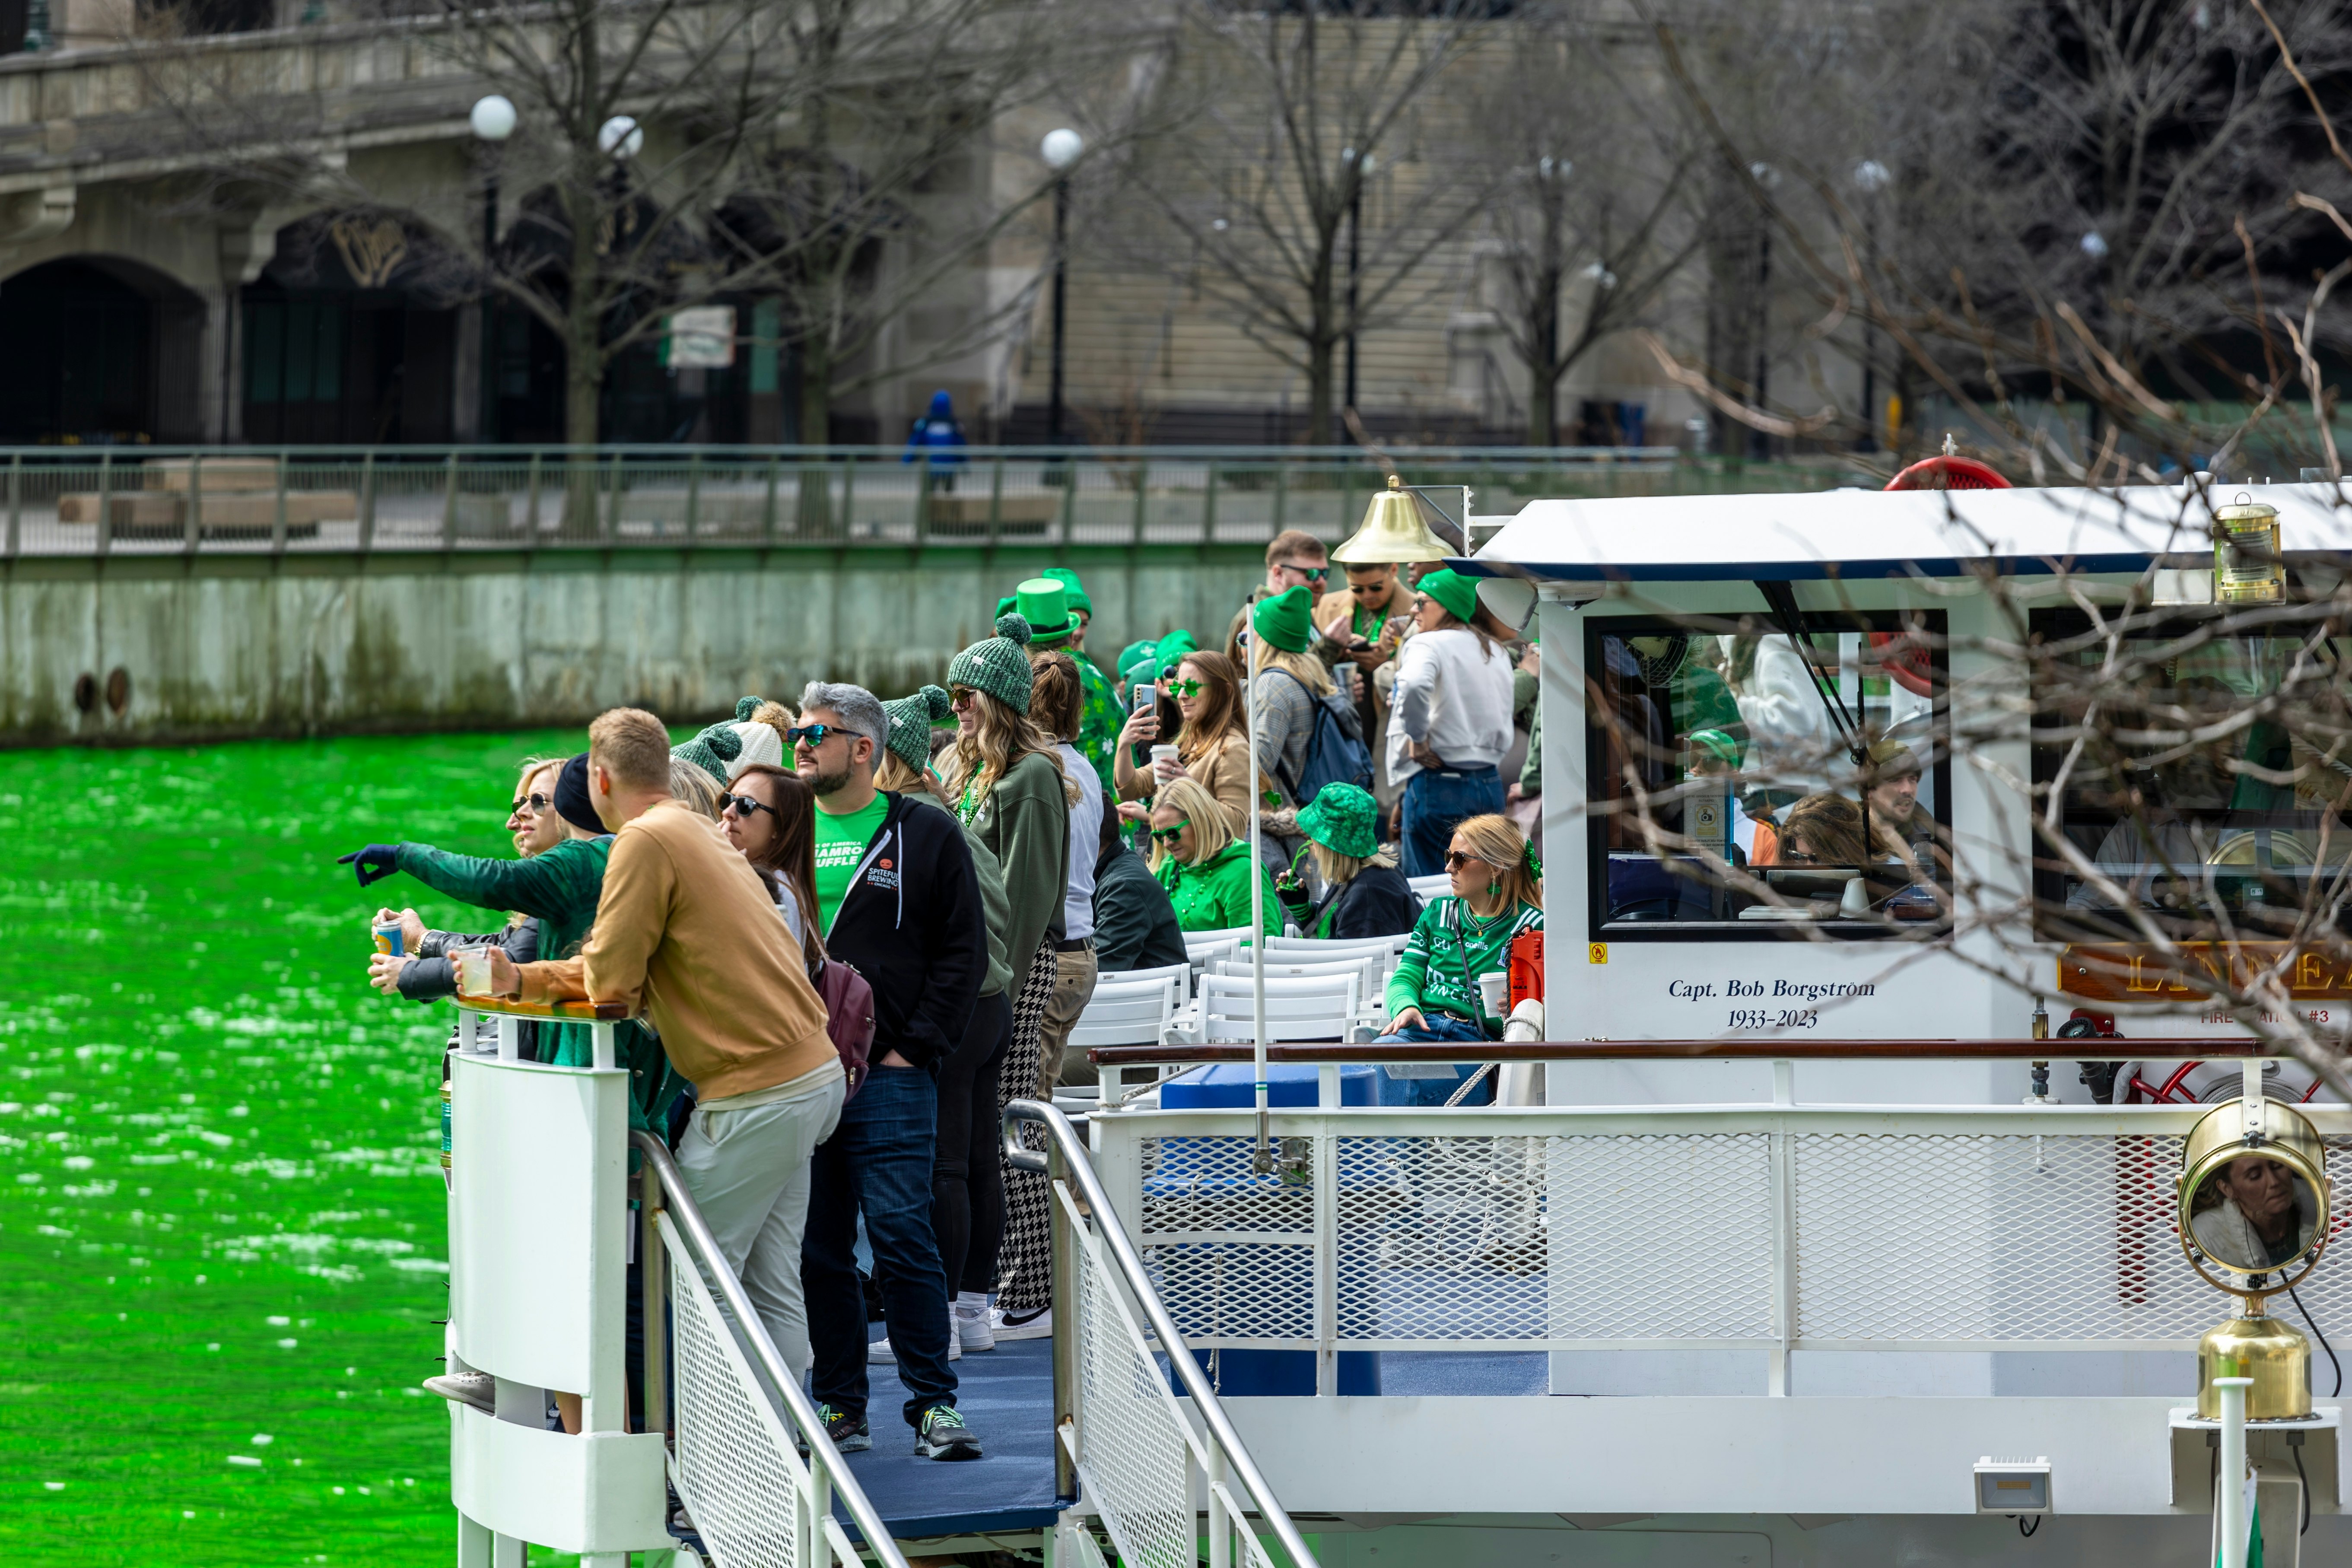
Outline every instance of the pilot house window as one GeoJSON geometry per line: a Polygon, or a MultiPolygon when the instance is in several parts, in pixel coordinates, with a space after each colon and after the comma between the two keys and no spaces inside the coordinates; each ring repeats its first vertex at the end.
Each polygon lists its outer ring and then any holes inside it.
{"type": "Polygon", "coordinates": [[[1759,616],[1728,631],[1614,618],[1588,624],[1587,651],[1594,931],[1625,936],[1714,933],[1751,939],[1795,922],[1859,935],[1949,917],[1949,776],[1941,614],[1803,616],[1799,642],[1759,616]]]}

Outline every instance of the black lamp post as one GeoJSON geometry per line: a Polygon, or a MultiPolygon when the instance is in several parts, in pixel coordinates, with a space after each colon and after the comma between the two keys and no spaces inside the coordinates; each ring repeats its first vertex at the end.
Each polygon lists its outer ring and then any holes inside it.
{"type": "MultiPolygon", "coordinates": [[[[494,289],[486,285],[495,268],[495,250],[498,235],[498,164],[495,151],[486,162],[483,195],[482,244],[486,284],[480,308],[480,367],[477,439],[495,439],[497,296],[494,289]]],[[[469,113],[469,124],[476,136],[494,150],[511,135],[520,119],[514,104],[504,96],[493,94],[478,100],[469,113]]]]}
{"type": "Polygon", "coordinates": [[[1049,442],[1057,443],[1062,439],[1064,424],[1066,293],[1066,227],[1069,202],[1069,183],[1066,172],[1084,153],[1083,138],[1076,131],[1063,127],[1051,132],[1042,140],[1041,157],[1055,173],[1053,219],[1053,274],[1051,305],[1053,346],[1050,363],[1047,435],[1049,442]]]}
{"type": "Polygon", "coordinates": [[[1357,407],[1359,379],[1357,312],[1359,302],[1359,279],[1360,261],[1360,221],[1363,184],[1376,168],[1376,154],[1366,153],[1359,159],[1354,148],[1342,149],[1342,161],[1349,172],[1347,301],[1348,330],[1345,347],[1343,408],[1351,411],[1357,407]]]}

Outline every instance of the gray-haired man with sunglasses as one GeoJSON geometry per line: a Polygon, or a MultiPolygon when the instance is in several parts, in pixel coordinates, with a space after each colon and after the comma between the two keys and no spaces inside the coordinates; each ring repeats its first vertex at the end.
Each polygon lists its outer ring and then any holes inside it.
{"type": "Polygon", "coordinates": [[[987,942],[979,882],[961,826],[951,815],[875,788],[875,766],[888,736],[887,716],[872,693],[849,684],[814,682],[803,692],[800,724],[788,731],[794,768],[816,795],[816,873],[819,910],[830,955],[856,968],[873,987],[876,1024],[869,1076],[815,1157],[803,1266],[815,1355],[811,1387],[835,1443],[845,1450],[869,1447],[866,1317],[854,1258],[856,1219],[864,1214],[905,1401],[902,1414],[916,1431],[918,1456],[947,1460],[980,1458],[982,1446],[955,1409],[958,1379],[949,1365],[949,1291],[930,1217],[938,1116],[937,1065],[963,1037],[987,970],[987,942]]]}

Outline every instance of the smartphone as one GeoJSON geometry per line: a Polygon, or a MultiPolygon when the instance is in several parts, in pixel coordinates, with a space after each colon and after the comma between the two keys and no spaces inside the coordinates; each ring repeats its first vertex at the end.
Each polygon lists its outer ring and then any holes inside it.
{"type": "MultiPolygon", "coordinates": [[[[1138,682],[1132,689],[1131,712],[1156,711],[1160,694],[1152,682],[1138,682]]],[[[1152,742],[1130,744],[1131,763],[1139,769],[1149,767],[1152,742]]]]}

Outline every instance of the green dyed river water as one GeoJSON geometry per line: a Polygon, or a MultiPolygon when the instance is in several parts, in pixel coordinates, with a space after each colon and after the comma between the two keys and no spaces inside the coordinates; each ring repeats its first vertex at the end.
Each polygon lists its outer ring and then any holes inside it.
{"type": "Polygon", "coordinates": [[[444,1187],[438,1165],[438,1056],[451,1014],[383,999],[363,984],[376,891],[415,905],[432,925],[494,925],[401,878],[362,893],[333,857],[373,840],[421,839],[488,855],[512,852],[502,828],[516,761],[578,744],[570,731],[132,751],[0,752],[0,1562],[111,1564],[431,1563],[454,1553],[444,1405],[417,1386],[438,1368],[446,1298],[444,1187]]]}

